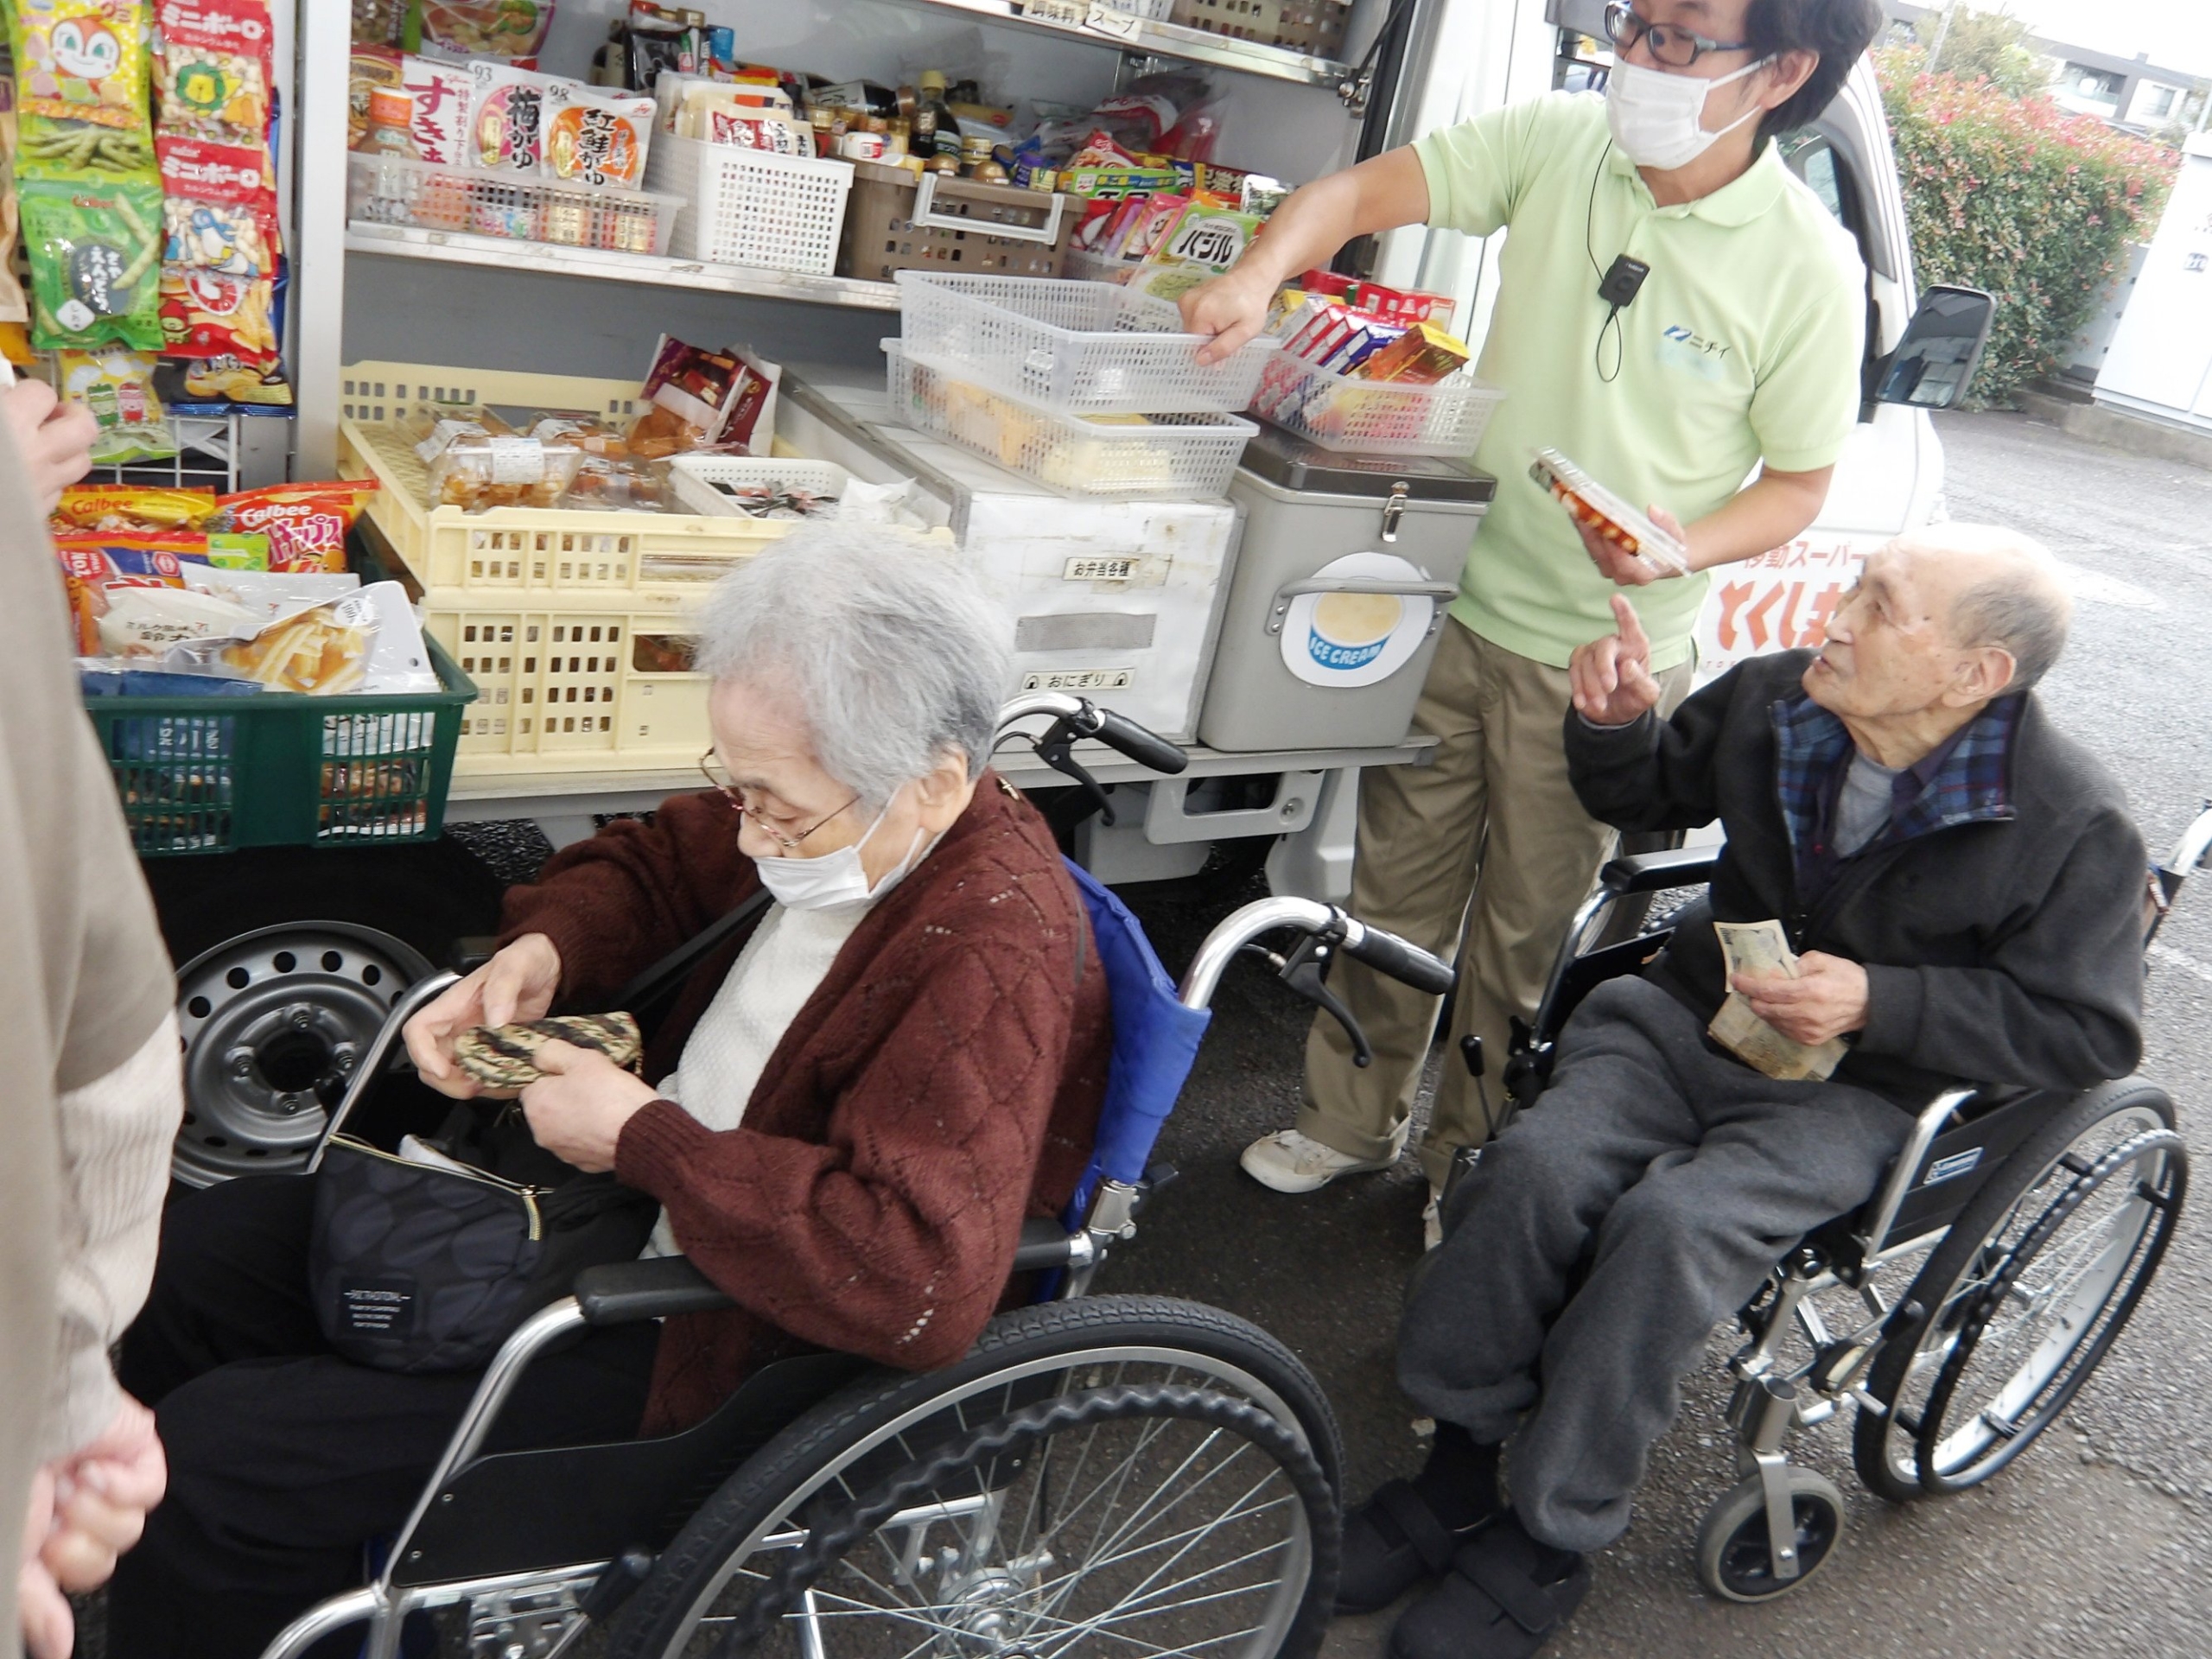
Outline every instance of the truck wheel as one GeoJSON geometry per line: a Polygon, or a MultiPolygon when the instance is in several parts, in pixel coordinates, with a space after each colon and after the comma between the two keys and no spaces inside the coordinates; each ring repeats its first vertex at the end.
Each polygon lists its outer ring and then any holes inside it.
{"type": "Polygon", "coordinates": [[[246,851],[216,861],[165,860],[147,867],[164,930],[176,962],[187,1109],[172,1160],[175,1179],[199,1187],[242,1173],[294,1171],[305,1161],[355,1065],[399,994],[444,959],[454,939],[492,930],[500,888],[461,848],[439,845],[365,851],[278,849],[246,851]]]}

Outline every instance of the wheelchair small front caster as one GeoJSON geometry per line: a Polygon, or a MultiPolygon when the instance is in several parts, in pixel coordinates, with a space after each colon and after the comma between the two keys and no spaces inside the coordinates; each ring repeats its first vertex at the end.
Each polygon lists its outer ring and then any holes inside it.
{"type": "Polygon", "coordinates": [[[1839,1551],[1844,1526],[1843,1495],[1832,1481],[1811,1470],[1794,1466],[1787,1470],[1800,1571],[1792,1578],[1776,1575],[1763,1481],[1756,1473],[1741,1481],[1711,1508],[1700,1529],[1695,1564],[1700,1581],[1713,1594],[1737,1603],[1752,1603],[1771,1599],[1797,1589],[1814,1578],[1839,1551]]]}

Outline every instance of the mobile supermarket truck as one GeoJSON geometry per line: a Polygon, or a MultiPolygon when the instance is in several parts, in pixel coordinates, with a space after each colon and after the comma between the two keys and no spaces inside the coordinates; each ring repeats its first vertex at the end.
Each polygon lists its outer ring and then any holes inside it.
{"type": "MultiPolygon", "coordinates": [[[[687,667],[686,609],[714,574],[787,531],[732,499],[871,494],[905,522],[959,543],[1014,620],[1019,690],[1076,690],[1188,747],[1188,769],[1163,779],[1091,745],[998,759],[1106,880],[1243,885],[1326,899],[1347,894],[1359,771],[1423,760],[1408,726],[1447,601],[1494,483],[1466,465],[1491,393],[1463,386],[1367,444],[1246,418],[1259,387],[1054,378],[1130,322],[1131,292],[1022,281],[1101,274],[1072,233],[1089,219],[1075,177],[1001,181],[982,164],[889,165],[931,138],[934,67],[955,72],[946,118],[995,131],[992,92],[1052,112],[1186,103],[1159,121],[1205,118],[1216,162],[1287,181],[1306,181],[1489,107],[1602,75],[1598,0],[809,0],[769,13],[709,3],[695,51],[843,76],[855,118],[785,145],[798,115],[766,94],[715,111],[751,135],[734,145],[655,130],[629,184],[501,175],[408,146],[465,77],[449,64],[475,37],[364,48],[354,31],[397,7],[270,3],[282,236],[291,259],[283,354],[295,391],[289,476],[376,480],[356,552],[416,594],[441,690],[397,697],[100,700],[95,709],[176,959],[190,1102],[176,1171],[195,1184],[298,1163],[392,1000],[495,916],[499,883],[452,831],[468,823],[531,820],[556,848],[698,782],[705,688],[687,667]],[[484,410],[561,410],[612,429],[630,422],[664,335],[782,366],[754,455],[672,465],[664,512],[435,492],[421,435],[484,410]]],[[[1821,523],[1795,544],[1717,575],[1698,637],[1705,668],[1812,639],[1866,550],[1940,512],[1942,457],[1927,412],[1955,399],[1978,351],[1986,300],[1939,290],[1920,320],[1904,207],[1872,69],[1863,64],[1787,159],[1859,243],[1869,275],[1866,400],[1821,523]]],[[[523,50],[569,86],[668,44],[613,0],[506,1],[503,64],[476,70],[510,113],[541,84],[511,72],[523,50]]],[[[1460,334],[1479,340],[1495,291],[1495,245],[1407,230],[1357,251],[1360,275],[1387,289],[1449,296],[1460,334]]],[[[620,95],[547,85],[543,112],[601,111],[573,131],[607,132],[620,95]]],[[[267,419],[242,443],[229,421],[231,482],[273,468],[267,419]]],[[[413,8],[419,30],[492,8],[413,8]]]]}

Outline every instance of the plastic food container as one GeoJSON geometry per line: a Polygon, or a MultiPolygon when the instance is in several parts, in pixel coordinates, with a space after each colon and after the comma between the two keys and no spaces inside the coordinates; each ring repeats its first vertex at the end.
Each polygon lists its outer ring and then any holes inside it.
{"type": "Polygon", "coordinates": [[[1224,495],[1245,444],[1259,429],[1255,423],[1230,415],[1178,413],[1144,416],[1071,415],[1028,398],[971,383],[943,365],[908,355],[899,340],[885,340],[893,415],[932,435],[947,438],[1056,492],[1076,497],[1131,499],[1205,499],[1224,495]]]}
{"type": "Polygon", "coordinates": [[[542,180],[515,180],[489,173],[442,168],[404,157],[357,152],[348,157],[347,217],[353,220],[647,255],[666,253],[682,199],[646,192],[542,180]]]}
{"type": "Polygon", "coordinates": [[[1434,385],[1413,385],[1350,378],[1281,353],[1264,370],[1250,409],[1292,432],[1332,450],[1371,454],[1464,458],[1472,454],[1503,391],[1463,375],[1434,385]]]}
{"type": "Polygon", "coordinates": [[[753,458],[678,454],[668,462],[671,493],[685,509],[702,514],[760,519],[739,503],[743,492],[763,489],[787,493],[799,492],[832,499],[841,496],[848,481],[845,468],[833,462],[794,458],[753,458]]]}
{"type": "Polygon", "coordinates": [[[1279,354],[1275,341],[1255,339],[1225,363],[1203,368],[1195,359],[1204,338],[1182,332],[1175,306],[1110,283],[904,271],[897,274],[904,314],[902,339],[910,355],[943,365],[963,378],[1073,414],[1201,413],[1243,409],[1254,400],[1263,368],[1279,354]]]}

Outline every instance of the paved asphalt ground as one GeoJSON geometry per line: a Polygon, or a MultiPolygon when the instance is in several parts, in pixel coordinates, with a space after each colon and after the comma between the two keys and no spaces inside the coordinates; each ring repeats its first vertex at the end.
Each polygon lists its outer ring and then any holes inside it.
{"type": "MultiPolygon", "coordinates": [[[[1762,1609],[1730,1606],[1701,1592],[1691,1561],[1698,1521],[1733,1478],[1723,1423],[1725,1332],[1689,1387],[1679,1423],[1657,1449],[1630,1533],[1599,1560],[1591,1596],[1553,1652],[1560,1657],[1771,1655],[1808,1659],[1884,1659],[1887,1656],[2203,1656],[2212,1650],[2212,1420],[2202,1406],[2212,1343],[2212,1234],[2201,1194],[2138,1318],[2060,1425],[2012,1469],[1974,1493],[1894,1509],[1863,1491],[1850,1471],[1847,1419],[1800,1437],[1797,1454],[1838,1481],[1851,1501],[1847,1553],[1804,1591],[1762,1609]]],[[[1250,1137],[1287,1124],[1295,1108],[1306,1007],[1262,972],[1231,974],[1194,1078],[1161,1148],[1183,1173],[1099,1287],[1181,1294],[1237,1310],[1291,1344],[1325,1384],[1340,1420],[1354,1497],[1421,1464],[1414,1409],[1395,1388],[1390,1351],[1402,1283],[1417,1258],[1423,1183],[1413,1161],[1300,1198],[1268,1193],[1236,1171],[1236,1153],[1250,1137]]],[[[1953,517],[2014,524],[2044,538],[2077,571],[2078,614],[2072,645],[2046,685],[2061,722],[2101,753],[2121,778],[2154,854],[2163,855],[2212,789],[2212,474],[2083,444],[2018,415],[1941,416],[1953,517]]],[[[2152,963],[2145,1075],[2172,1092],[2205,1167],[2212,1167],[2212,874],[2183,896],[2152,963]]],[[[1178,969],[1219,912],[1147,903],[1140,911],[1170,967],[1178,969]]],[[[1329,1659],[1382,1653],[1393,1613],[1337,1624],[1329,1659]]]]}

